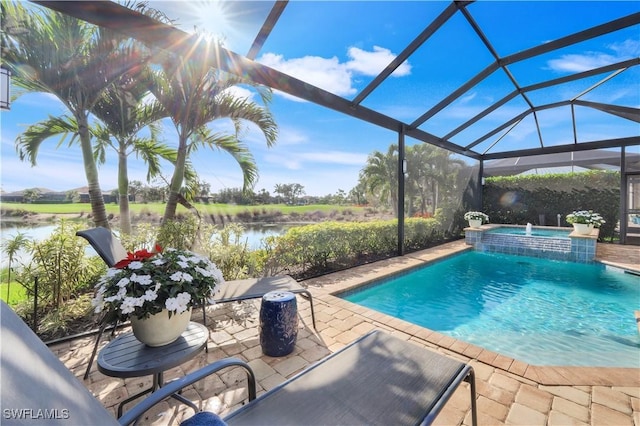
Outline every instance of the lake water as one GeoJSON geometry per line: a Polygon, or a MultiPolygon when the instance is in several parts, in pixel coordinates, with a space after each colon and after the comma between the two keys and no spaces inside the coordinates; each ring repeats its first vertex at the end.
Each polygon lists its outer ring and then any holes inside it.
{"type": "MultiPolygon", "coordinates": [[[[290,228],[297,225],[285,224],[247,224],[242,226],[244,227],[243,240],[247,241],[249,249],[254,250],[261,248],[264,238],[271,236],[276,236],[284,234],[290,228]]],[[[56,227],[56,225],[40,225],[8,224],[4,222],[0,232],[0,240],[2,244],[7,240],[15,236],[19,232],[23,233],[29,238],[37,241],[45,239],[50,236],[56,227]]],[[[0,267],[8,267],[8,260],[4,252],[0,252],[1,261],[0,262],[0,267]]],[[[24,254],[18,254],[19,259],[23,260],[24,254]]]]}

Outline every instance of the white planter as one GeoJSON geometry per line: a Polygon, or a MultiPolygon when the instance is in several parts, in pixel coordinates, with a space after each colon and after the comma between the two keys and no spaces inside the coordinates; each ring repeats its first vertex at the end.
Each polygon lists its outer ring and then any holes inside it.
{"type": "Polygon", "coordinates": [[[139,319],[132,315],[131,322],[133,333],[138,340],[146,345],[154,347],[166,345],[176,340],[186,329],[189,323],[191,316],[191,309],[180,314],[173,314],[169,319],[169,311],[165,309],[159,313],[144,319],[139,319]]]}
{"type": "Polygon", "coordinates": [[[575,233],[582,235],[590,235],[592,231],[594,228],[593,224],[586,224],[574,223],[573,225],[575,233]]]}
{"type": "Polygon", "coordinates": [[[480,219],[472,219],[468,221],[471,228],[477,228],[481,227],[482,223],[482,220],[480,219]]]}

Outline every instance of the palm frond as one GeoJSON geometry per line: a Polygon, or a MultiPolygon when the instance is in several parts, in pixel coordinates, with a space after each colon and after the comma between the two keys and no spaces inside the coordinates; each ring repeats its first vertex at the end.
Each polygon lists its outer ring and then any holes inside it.
{"type": "MultiPolygon", "coordinates": [[[[246,190],[253,187],[259,176],[255,160],[249,149],[233,135],[218,133],[211,133],[208,129],[200,133],[199,143],[210,148],[215,148],[230,154],[236,161],[242,170],[243,176],[243,189],[246,190]]],[[[190,148],[195,150],[195,145],[190,148]]]]}
{"type": "Polygon", "coordinates": [[[26,158],[33,165],[37,164],[36,160],[40,145],[47,139],[56,136],[61,136],[58,146],[64,142],[69,135],[71,135],[70,145],[75,141],[78,130],[77,120],[67,115],[56,117],[49,116],[49,118],[43,121],[30,126],[22,133],[18,136],[15,142],[16,147],[16,151],[20,159],[24,161],[26,158]]]}

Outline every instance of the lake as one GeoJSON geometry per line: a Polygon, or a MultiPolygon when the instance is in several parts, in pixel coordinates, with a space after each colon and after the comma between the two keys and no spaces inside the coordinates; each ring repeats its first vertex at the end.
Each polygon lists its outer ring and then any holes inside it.
{"type": "MultiPolygon", "coordinates": [[[[284,234],[289,228],[300,225],[290,224],[243,224],[244,229],[243,238],[247,243],[250,250],[260,249],[264,238],[271,236],[276,236],[284,234]]],[[[16,222],[12,223],[3,222],[0,234],[0,240],[3,245],[5,241],[15,236],[19,231],[28,237],[37,241],[45,239],[50,236],[56,227],[56,225],[46,224],[31,224],[27,225],[16,222]]],[[[4,252],[0,253],[1,258],[0,267],[8,267],[8,259],[4,252]]],[[[90,252],[95,253],[90,247],[90,252]]],[[[20,254],[17,256],[23,260],[20,254]]]]}

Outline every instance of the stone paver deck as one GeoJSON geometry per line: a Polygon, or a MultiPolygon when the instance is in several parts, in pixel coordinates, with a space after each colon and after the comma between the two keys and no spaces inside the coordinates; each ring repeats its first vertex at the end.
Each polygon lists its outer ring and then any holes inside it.
{"type": "MultiPolygon", "coordinates": [[[[286,357],[274,358],[263,355],[260,348],[258,324],[259,300],[208,307],[207,316],[211,331],[209,350],[192,361],[165,373],[166,380],[178,377],[223,357],[234,356],[248,361],[256,373],[260,393],[267,391],[303,369],[373,329],[381,329],[428,348],[471,364],[476,372],[479,425],[640,425],[640,369],[617,368],[540,367],[527,364],[337,298],[333,293],[469,248],[462,240],[431,249],[350,269],[304,282],[315,297],[317,331],[312,327],[308,302],[298,298],[298,307],[301,317],[298,338],[294,352],[286,357]]],[[[199,403],[201,408],[211,410],[223,415],[237,408],[246,397],[246,382],[240,369],[231,369],[202,381],[187,389],[183,395],[199,403]]],[[[114,415],[119,402],[151,384],[151,377],[124,379],[111,378],[99,373],[95,366],[85,385],[114,415]]],[[[93,343],[93,338],[83,338],[56,345],[51,348],[78,377],[82,378],[93,343]]],[[[436,420],[437,425],[470,425],[470,404],[465,383],[457,391],[436,420]]],[[[193,414],[192,410],[169,399],[147,413],[141,424],[174,425],[193,414]]],[[[620,266],[628,265],[639,270],[640,247],[624,247],[619,252],[612,246],[598,251],[598,259],[620,266]]],[[[193,318],[199,321],[201,312],[195,312],[193,318]]]]}

